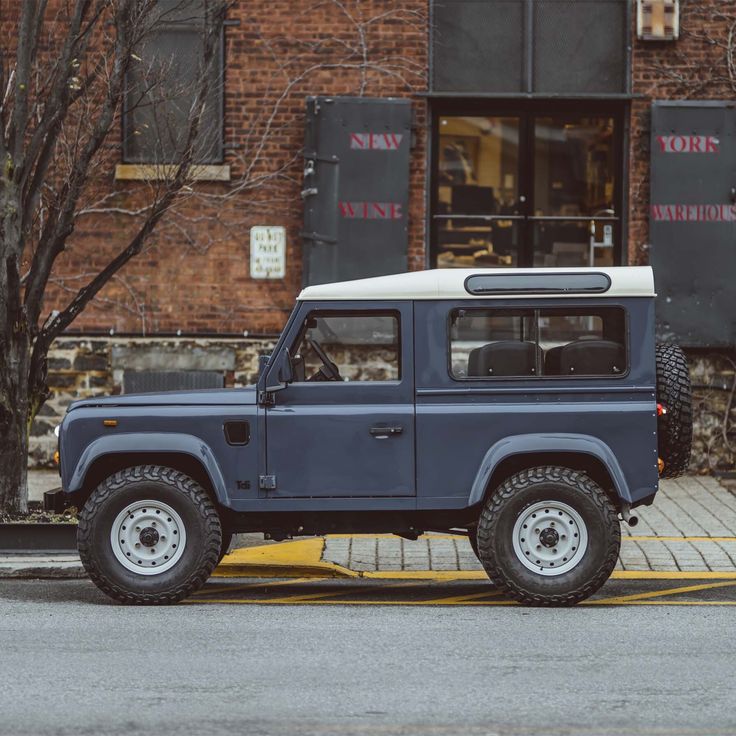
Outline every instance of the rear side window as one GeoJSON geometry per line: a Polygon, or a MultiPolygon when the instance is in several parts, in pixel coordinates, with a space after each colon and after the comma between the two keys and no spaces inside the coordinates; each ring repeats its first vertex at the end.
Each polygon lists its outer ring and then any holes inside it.
{"type": "Polygon", "coordinates": [[[540,377],[621,376],[627,369],[626,324],[625,311],[617,306],[597,309],[581,308],[524,310],[476,309],[458,309],[451,313],[450,336],[450,360],[452,377],[461,380],[513,377],[535,378],[540,377]]]}

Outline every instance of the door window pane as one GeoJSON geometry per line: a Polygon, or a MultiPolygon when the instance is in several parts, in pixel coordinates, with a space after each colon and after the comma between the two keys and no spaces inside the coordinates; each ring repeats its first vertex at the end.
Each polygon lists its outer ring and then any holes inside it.
{"type": "Polygon", "coordinates": [[[535,214],[567,217],[574,216],[594,216],[608,209],[613,215],[614,183],[614,120],[607,117],[536,117],[535,122],[535,175],[534,200],[535,214]]]}
{"type": "Polygon", "coordinates": [[[372,312],[363,314],[312,313],[306,321],[296,348],[292,355],[294,382],[347,381],[379,381],[400,380],[400,348],[398,316],[393,314],[379,314],[372,312]]]}
{"type": "Polygon", "coordinates": [[[518,264],[519,231],[513,217],[519,215],[519,119],[514,117],[480,117],[454,116],[439,118],[439,155],[435,218],[438,235],[438,267],[511,266],[518,264]]]}
{"type": "Polygon", "coordinates": [[[543,267],[563,267],[597,265],[613,265],[614,230],[616,213],[613,206],[615,185],[614,138],[614,120],[608,117],[559,117],[545,116],[535,118],[534,205],[533,249],[534,253],[533,265],[543,267]]]}

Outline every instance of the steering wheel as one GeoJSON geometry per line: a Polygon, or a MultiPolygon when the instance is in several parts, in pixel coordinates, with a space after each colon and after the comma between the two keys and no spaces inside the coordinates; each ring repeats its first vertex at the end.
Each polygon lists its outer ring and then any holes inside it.
{"type": "Polygon", "coordinates": [[[310,338],[307,341],[309,345],[314,351],[323,363],[323,366],[320,370],[327,380],[336,381],[342,381],[342,378],[335,363],[331,361],[319,343],[315,340],[310,338]]]}

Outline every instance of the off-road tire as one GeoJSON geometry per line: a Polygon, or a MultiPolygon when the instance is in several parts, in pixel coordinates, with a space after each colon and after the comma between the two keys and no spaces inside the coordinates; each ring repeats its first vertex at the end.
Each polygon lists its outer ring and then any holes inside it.
{"type": "Polygon", "coordinates": [[[668,344],[656,345],[656,391],[657,401],[667,411],[657,418],[658,456],[665,463],[660,477],[667,478],[678,477],[686,472],[689,464],[692,441],[692,399],[690,377],[686,358],[679,346],[668,344]]]}
{"type": "Polygon", "coordinates": [[[482,510],[478,527],[478,541],[479,557],[491,581],[501,590],[523,604],[537,606],[567,606],[575,604],[594,594],[610,576],[617,562],[621,542],[620,526],[616,509],[604,490],[583,472],[563,467],[543,466],[524,470],[508,478],[490,494],[482,510]],[[559,501],[574,509],[582,518],[587,526],[588,540],[587,547],[579,563],[571,569],[557,576],[546,576],[530,570],[519,560],[513,546],[513,531],[516,521],[527,508],[541,501],[559,501]]]}
{"type": "Polygon", "coordinates": [[[177,603],[202,586],[217,565],[222,543],[220,519],[210,498],[200,485],[183,473],[167,467],[148,465],[126,468],[107,478],[92,493],[80,513],[77,535],[78,550],[85,569],[96,586],[113,599],[126,604],[156,605],[177,603]],[[110,542],[111,529],[116,516],[130,504],[136,501],[151,499],[166,503],[180,515],[186,527],[187,541],[181,557],[173,567],[159,574],[146,576],[127,570],[116,558],[110,542]]]}

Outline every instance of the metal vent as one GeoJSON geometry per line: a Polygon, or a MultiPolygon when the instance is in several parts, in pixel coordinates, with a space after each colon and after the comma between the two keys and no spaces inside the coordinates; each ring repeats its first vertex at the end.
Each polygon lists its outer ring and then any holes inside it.
{"type": "Polygon", "coordinates": [[[138,393],[221,388],[224,388],[224,376],[221,372],[209,371],[133,371],[125,370],[123,378],[123,393],[138,393]]]}
{"type": "Polygon", "coordinates": [[[433,88],[437,91],[469,91],[521,92],[523,88],[523,58],[524,0],[442,0],[434,3],[432,48],[433,52],[433,88]]]}

